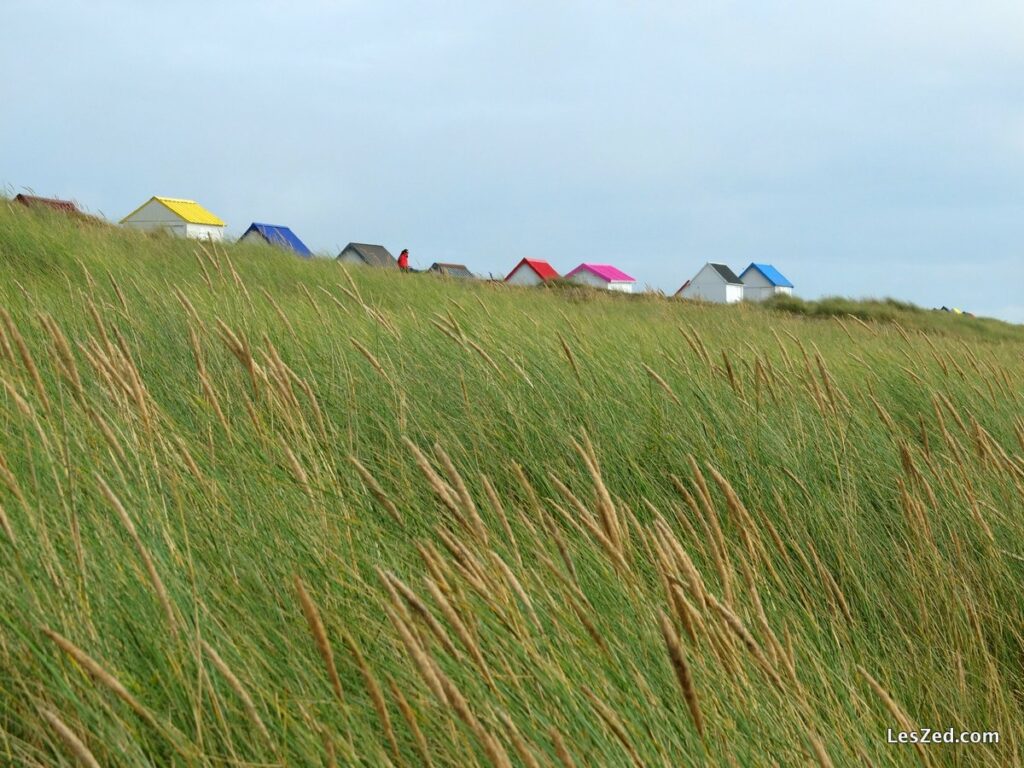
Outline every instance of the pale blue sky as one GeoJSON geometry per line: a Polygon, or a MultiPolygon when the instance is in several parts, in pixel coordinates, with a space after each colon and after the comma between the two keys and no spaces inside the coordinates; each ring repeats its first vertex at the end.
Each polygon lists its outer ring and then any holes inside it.
{"type": "Polygon", "coordinates": [[[410,248],[414,266],[441,260],[466,262],[474,271],[504,273],[524,255],[547,259],[564,272],[583,260],[612,262],[649,285],[672,291],[709,259],[740,269],[752,260],[773,262],[804,295],[894,296],[928,306],[948,305],[1024,322],[1024,4],[1019,0],[848,2],[465,2],[432,9],[410,2],[63,2],[0,0],[0,185],[69,198],[116,221],[153,194],[195,198],[227,220],[234,235],[254,220],[289,225],[314,249],[335,252],[352,240],[410,248]]]}

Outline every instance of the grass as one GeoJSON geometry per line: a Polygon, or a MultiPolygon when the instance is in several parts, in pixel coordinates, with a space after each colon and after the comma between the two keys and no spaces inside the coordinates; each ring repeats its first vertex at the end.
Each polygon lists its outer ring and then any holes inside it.
{"type": "Polygon", "coordinates": [[[810,318],[776,307],[696,305],[663,298],[523,289],[306,262],[267,249],[199,244],[92,227],[0,203],[0,739],[0,761],[17,765],[982,765],[1021,766],[1024,446],[1022,332],[1013,326],[891,306],[810,318]],[[1000,731],[999,745],[891,745],[885,730],[919,727],[1000,731]]]}

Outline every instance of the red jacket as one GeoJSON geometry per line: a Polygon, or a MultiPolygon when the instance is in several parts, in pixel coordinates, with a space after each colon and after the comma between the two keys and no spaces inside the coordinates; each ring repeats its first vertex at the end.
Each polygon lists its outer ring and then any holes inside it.
{"type": "Polygon", "coordinates": [[[398,259],[398,267],[403,270],[407,270],[409,267],[409,257],[407,252],[403,251],[400,255],[398,259]]]}

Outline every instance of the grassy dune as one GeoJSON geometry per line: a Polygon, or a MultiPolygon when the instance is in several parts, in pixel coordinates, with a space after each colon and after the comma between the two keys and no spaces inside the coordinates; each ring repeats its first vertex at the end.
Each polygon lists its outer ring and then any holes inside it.
{"type": "Polygon", "coordinates": [[[0,763],[19,765],[780,765],[1021,765],[1024,661],[1024,457],[1024,334],[1007,324],[886,307],[886,316],[810,318],[764,308],[696,306],[655,297],[606,296],[575,290],[525,290],[307,263],[265,249],[198,245],[74,223],[0,204],[0,763]],[[1000,731],[996,746],[886,744],[886,731],[918,727],[1000,731]]]}

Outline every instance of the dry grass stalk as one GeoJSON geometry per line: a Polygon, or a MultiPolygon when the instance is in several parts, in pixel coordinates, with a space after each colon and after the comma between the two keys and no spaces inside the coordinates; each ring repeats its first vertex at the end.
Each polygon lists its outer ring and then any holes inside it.
{"type": "Polygon", "coordinates": [[[65,377],[71,384],[74,397],[81,403],[84,393],[83,387],[78,368],[65,335],[50,315],[40,313],[39,318],[41,323],[49,334],[54,345],[56,352],[58,363],[65,377]]]}
{"type": "Polygon", "coordinates": [[[815,758],[820,768],[834,768],[834,765],[829,756],[821,739],[810,727],[807,732],[808,740],[810,741],[815,758]]]}
{"type": "Polygon", "coordinates": [[[258,379],[263,377],[262,371],[257,372],[257,367],[250,350],[248,342],[244,335],[239,336],[218,317],[216,323],[221,339],[247,372],[249,376],[253,392],[258,392],[258,379]]]}
{"type": "Polygon", "coordinates": [[[729,511],[736,518],[735,523],[746,546],[752,562],[756,562],[758,558],[758,552],[753,539],[757,534],[755,522],[729,482],[715,467],[708,465],[708,469],[719,488],[725,497],[729,511]]]}
{"type": "Polygon", "coordinates": [[[431,323],[449,338],[457,344],[461,346],[464,344],[463,339],[459,337],[457,333],[449,328],[446,324],[436,319],[431,319],[431,323]]]}
{"type": "Polygon", "coordinates": [[[23,338],[6,309],[0,306],[0,315],[6,327],[9,336],[14,342],[23,365],[28,373],[38,396],[46,412],[50,413],[51,407],[46,390],[35,362],[23,338]]]}
{"type": "Polygon", "coordinates": [[[659,616],[662,635],[666,644],[671,663],[695,727],[700,736],[704,739],[704,723],[690,669],[685,659],[678,635],[667,617],[662,612],[659,616]]]}
{"type": "Polygon", "coordinates": [[[466,518],[471,522],[473,533],[486,545],[488,541],[487,529],[479,514],[476,506],[462,478],[451,459],[439,444],[435,443],[433,447],[435,455],[445,470],[450,482],[454,487],[462,514],[466,518]]]}
{"type": "Polygon", "coordinates": [[[127,456],[120,442],[114,433],[113,430],[101,414],[93,408],[90,407],[86,409],[90,418],[100,431],[103,436],[105,441],[122,463],[127,463],[127,456]]]}
{"type": "Polygon", "coordinates": [[[571,591],[584,603],[590,606],[589,602],[577,583],[565,575],[561,571],[549,557],[542,552],[538,551],[536,555],[541,562],[556,579],[567,589],[571,591]]]}
{"type": "MultiPolygon", "coordinates": [[[[318,289],[326,295],[347,315],[351,314],[350,310],[333,294],[324,287],[318,285],[318,289]]],[[[312,297],[309,298],[312,302],[312,297]]]]}
{"type": "Polygon", "coordinates": [[[203,279],[208,288],[213,292],[214,287],[210,276],[202,257],[200,255],[199,251],[193,249],[193,253],[200,268],[203,279]]]}
{"type": "Polygon", "coordinates": [[[669,576],[667,587],[670,599],[677,615],[691,641],[695,646],[698,641],[697,626],[700,620],[695,608],[688,601],[685,594],[678,581],[669,576]]]}
{"type": "Polygon", "coordinates": [[[10,541],[11,545],[16,545],[17,541],[8,517],[2,505],[0,505],[0,528],[2,528],[10,541]]]}
{"type": "Polygon", "coordinates": [[[767,647],[773,666],[778,667],[782,665],[795,684],[799,682],[794,669],[789,666],[786,651],[772,629],[764,609],[757,586],[755,576],[751,564],[743,562],[743,571],[749,593],[753,602],[758,623],[764,636],[767,640],[767,647]]]}
{"type": "Polygon", "coordinates": [[[413,590],[400,579],[392,573],[377,568],[378,576],[390,584],[394,588],[391,592],[392,602],[396,602],[399,594],[413,611],[417,615],[425,622],[446,652],[453,658],[459,659],[461,656],[441,624],[437,620],[426,605],[413,590]]]}
{"type": "Polygon", "coordinates": [[[667,382],[647,364],[641,364],[649,377],[663,389],[676,405],[681,405],[681,402],[667,382]]]}
{"type": "Polygon", "coordinates": [[[526,768],[541,768],[541,765],[531,750],[527,741],[522,735],[509,715],[503,711],[498,711],[498,717],[504,726],[515,751],[526,768]]]}
{"type": "Polygon", "coordinates": [[[88,768],[100,768],[100,765],[93,754],[79,737],[53,712],[47,709],[41,709],[40,714],[56,732],[68,749],[80,763],[88,768]]]}
{"type": "Polygon", "coordinates": [[[492,551],[490,554],[493,561],[521,602],[525,605],[528,614],[538,632],[543,632],[541,623],[532,603],[531,599],[514,573],[499,555],[492,551]]]}
{"type": "Polygon", "coordinates": [[[498,517],[501,523],[502,528],[515,556],[519,567],[522,568],[523,564],[522,556],[515,536],[512,530],[503,506],[496,490],[487,476],[481,473],[480,479],[492,509],[498,517]]]}
{"type": "Polygon", "coordinates": [[[395,699],[401,713],[413,735],[414,743],[418,752],[423,760],[423,764],[429,768],[433,765],[427,742],[417,722],[414,712],[403,694],[393,679],[388,678],[389,687],[395,699]]]}
{"type": "Polygon", "coordinates": [[[250,295],[241,277],[235,268],[232,261],[226,252],[224,252],[224,258],[227,263],[234,282],[241,291],[247,302],[251,311],[256,312],[250,295]]]}
{"type": "Polygon", "coordinates": [[[282,322],[286,327],[291,335],[295,340],[299,340],[299,337],[295,330],[293,325],[279,305],[265,287],[261,286],[261,290],[265,297],[269,302],[282,322]]]}
{"type": "Polygon", "coordinates": [[[555,542],[557,548],[560,556],[572,581],[572,585],[578,593],[582,595],[579,585],[579,579],[575,564],[564,538],[559,530],[559,526],[552,520],[547,527],[549,534],[555,542]]]}
{"type": "Polygon", "coordinates": [[[611,652],[604,639],[588,615],[586,611],[572,595],[566,595],[570,605],[588,634],[605,656],[611,659],[611,652]]]}
{"type": "Polygon", "coordinates": [[[61,648],[66,653],[95,680],[112,692],[116,697],[120,699],[144,721],[158,730],[163,730],[154,715],[139,702],[117,679],[86,653],[60,634],[44,626],[41,631],[61,648]]]}
{"type": "Polygon", "coordinates": [[[134,363],[123,335],[115,328],[115,335],[121,359],[121,366],[126,380],[130,386],[130,393],[148,431],[152,429],[152,419],[145,388],[137,367],[134,363]]]}
{"type": "Polygon", "coordinates": [[[122,310],[126,316],[129,314],[129,310],[126,299],[118,283],[114,278],[113,274],[108,269],[107,273],[109,281],[121,305],[122,310]]]}
{"type": "Polygon", "coordinates": [[[713,595],[709,593],[708,600],[712,607],[719,612],[725,623],[737,636],[757,663],[776,687],[782,690],[783,686],[781,678],[766,656],[763,650],[736,614],[716,599],[713,595]]]}
{"type": "Polygon", "coordinates": [[[445,675],[439,672],[439,677],[449,704],[458,717],[469,727],[480,743],[492,764],[498,768],[512,768],[508,755],[495,737],[485,729],[476,716],[469,707],[468,703],[455,684],[445,675]]]}
{"type": "Polygon", "coordinates": [[[555,504],[555,509],[561,512],[567,521],[577,527],[581,523],[598,542],[617,568],[624,572],[628,570],[628,564],[619,550],[608,536],[606,530],[601,527],[590,512],[576,496],[553,474],[549,474],[550,480],[575,509],[578,514],[578,518],[571,517],[567,511],[555,504]]]}
{"type": "Polygon", "coordinates": [[[655,520],[655,529],[660,535],[663,542],[674,557],[680,571],[686,578],[692,594],[699,604],[702,611],[706,609],[706,601],[705,597],[706,587],[702,577],[688,554],[673,533],[664,518],[659,515],[655,520]]]}
{"type": "Polygon", "coordinates": [[[203,362],[199,340],[194,328],[190,325],[188,332],[196,364],[201,387],[205,398],[213,409],[218,420],[227,435],[231,434],[226,418],[220,404],[219,399],[210,381],[203,362]]]}
{"type": "Polygon", "coordinates": [[[213,664],[235,692],[241,701],[247,715],[271,749],[276,749],[270,734],[259,715],[252,698],[243,684],[217,652],[206,640],[201,641],[202,647],[213,664]]]}
{"type": "Polygon", "coordinates": [[[728,381],[735,394],[740,398],[744,397],[742,384],[736,376],[733,367],[726,351],[723,349],[721,353],[728,381]]]}
{"type": "Polygon", "coordinates": [[[582,385],[582,380],[580,371],[574,355],[571,349],[563,336],[559,332],[558,336],[562,349],[572,369],[577,382],[582,385]]]}
{"type": "Polygon", "coordinates": [[[433,579],[424,577],[424,584],[445,618],[452,627],[460,641],[492,689],[494,688],[494,681],[478,644],[467,626],[455,608],[445,595],[441,588],[433,579]]]}
{"type": "Polygon", "coordinates": [[[371,365],[378,374],[382,376],[390,385],[394,386],[393,381],[387,373],[380,362],[372,352],[354,337],[350,337],[350,341],[363,356],[371,365]]]}
{"type": "Polygon", "coordinates": [[[484,598],[489,599],[493,596],[492,591],[488,586],[488,579],[481,564],[463,545],[442,528],[438,527],[436,531],[438,538],[453,557],[456,568],[466,582],[484,598]]]}
{"type": "Polygon", "coordinates": [[[282,441],[282,447],[288,460],[288,463],[293,475],[308,497],[313,498],[312,488],[307,473],[292,450],[286,443],[282,441]]]}
{"type": "Polygon", "coordinates": [[[123,504],[103,478],[97,474],[95,477],[103,495],[114,509],[131,538],[142,561],[152,586],[157,596],[172,634],[177,635],[177,622],[169,596],[150,555],[138,534],[134,525],[123,504]]]}
{"type": "Polygon", "coordinates": [[[393,729],[390,717],[380,685],[364,658],[354,638],[347,632],[342,631],[342,638],[355,660],[359,668],[374,708],[383,728],[396,760],[400,760],[400,750],[393,729]]]}
{"type": "MultiPolygon", "coordinates": [[[[853,618],[851,610],[843,592],[830,570],[826,567],[820,558],[812,542],[808,541],[808,545],[815,563],[821,576],[825,581],[833,595],[840,610],[849,624],[853,625],[853,618]]],[[[918,518],[923,527],[927,528],[927,537],[933,541],[929,527],[921,509],[918,518]]]]}
{"type": "Polygon", "coordinates": [[[415,636],[408,624],[393,610],[387,605],[383,605],[384,611],[397,631],[401,640],[421,677],[440,703],[448,704],[447,696],[435,669],[426,651],[415,636]]]}
{"type": "MultiPolygon", "coordinates": [[[[857,665],[857,671],[867,682],[875,694],[899,725],[901,730],[911,732],[918,730],[913,723],[908,715],[883,686],[860,665],[857,665]]],[[[915,742],[914,745],[922,764],[927,767],[931,764],[926,751],[920,742],[915,742]]]]}
{"type": "Polygon", "coordinates": [[[333,690],[339,701],[344,705],[345,701],[341,682],[336,669],[333,653],[319,612],[301,579],[296,575],[294,579],[294,584],[308,627],[327,670],[329,680],[333,690]]]}
{"type": "Polygon", "coordinates": [[[513,473],[526,494],[526,498],[531,512],[538,517],[542,514],[543,510],[536,492],[528,478],[522,466],[514,462],[510,465],[513,473]]]}
{"type": "Polygon", "coordinates": [[[787,467],[782,467],[782,472],[800,488],[808,502],[813,502],[814,498],[805,484],[787,467]]]}
{"type": "Polygon", "coordinates": [[[448,580],[448,575],[453,575],[451,570],[433,544],[428,541],[415,545],[427,569],[439,588],[446,594],[453,594],[453,589],[448,580]]]}
{"type": "Polygon", "coordinates": [[[573,446],[577,453],[583,461],[594,485],[597,501],[598,516],[606,536],[620,556],[623,556],[622,541],[622,529],[613,502],[601,475],[599,466],[591,443],[587,434],[582,432],[583,445],[573,439],[573,446]]]}
{"type": "Polygon", "coordinates": [[[489,364],[492,369],[500,375],[502,372],[500,368],[486,351],[477,343],[472,340],[467,338],[467,344],[475,351],[489,364]]]}
{"type": "Polygon", "coordinates": [[[15,360],[14,354],[7,336],[7,333],[2,325],[0,325],[0,358],[8,361],[14,364],[15,360]]]}
{"type": "Polygon", "coordinates": [[[15,386],[5,378],[0,378],[7,395],[13,400],[18,410],[26,419],[30,420],[49,450],[50,446],[50,442],[37,418],[35,411],[31,406],[19,392],[15,386]]]}
{"type": "Polygon", "coordinates": [[[687,456],[693,475],[700,507],[678,479],[673,481],[678,492],[679,490],[691,508],[705,524],[707,530],[710,534],[709,539],[712,543],[712,554],[722,586],[726,602],[731,604],[733,597],[733,574],[728,551],[718,516],[715,510],[705,478],[692,454],[687,456]]]}
{"type": "Polygon", "coordinates": [[[373,476],[358,460],[355,456],[350,454],[347,459],[357,471],[364,483],[373,495],[389,515],[400,525],[404,525],[404,521],[397,508],[373,476]]]}
{"type": "Polygon", "coordinates": [[[461,519],[460,507],[456,499],[455,491],[448,484],[444,482],[431,465],[428,459],[414,442],[404,435],[401,438],[403,443],[412,454],[415,462],[425,476],[433,491],[442,502],[457,519],[461,519]]]}
{"type": "Polygon", "coordinates": [[[634,765],[640,768],[644,765],[630,739],[624,725],[618,715],[587,686],[580,686],[583,692],[591,702],[598,714],[613,733],[630,757],[634,765]]]}
{"type": "Polygon", "coordinates": [[[710,359],[707,355],[706,351],[701,348],[683,327],[679,327],[678,329],[695,355],[707,365],[710,365],[710,359]]]}
{"type": "Polygon", "coordinates": [[[563,768],[576,768],[576,765],[567,747],[563,738],[557,729],[550,727],[549,732],[556,755],[562,764],[563,768]]]}

